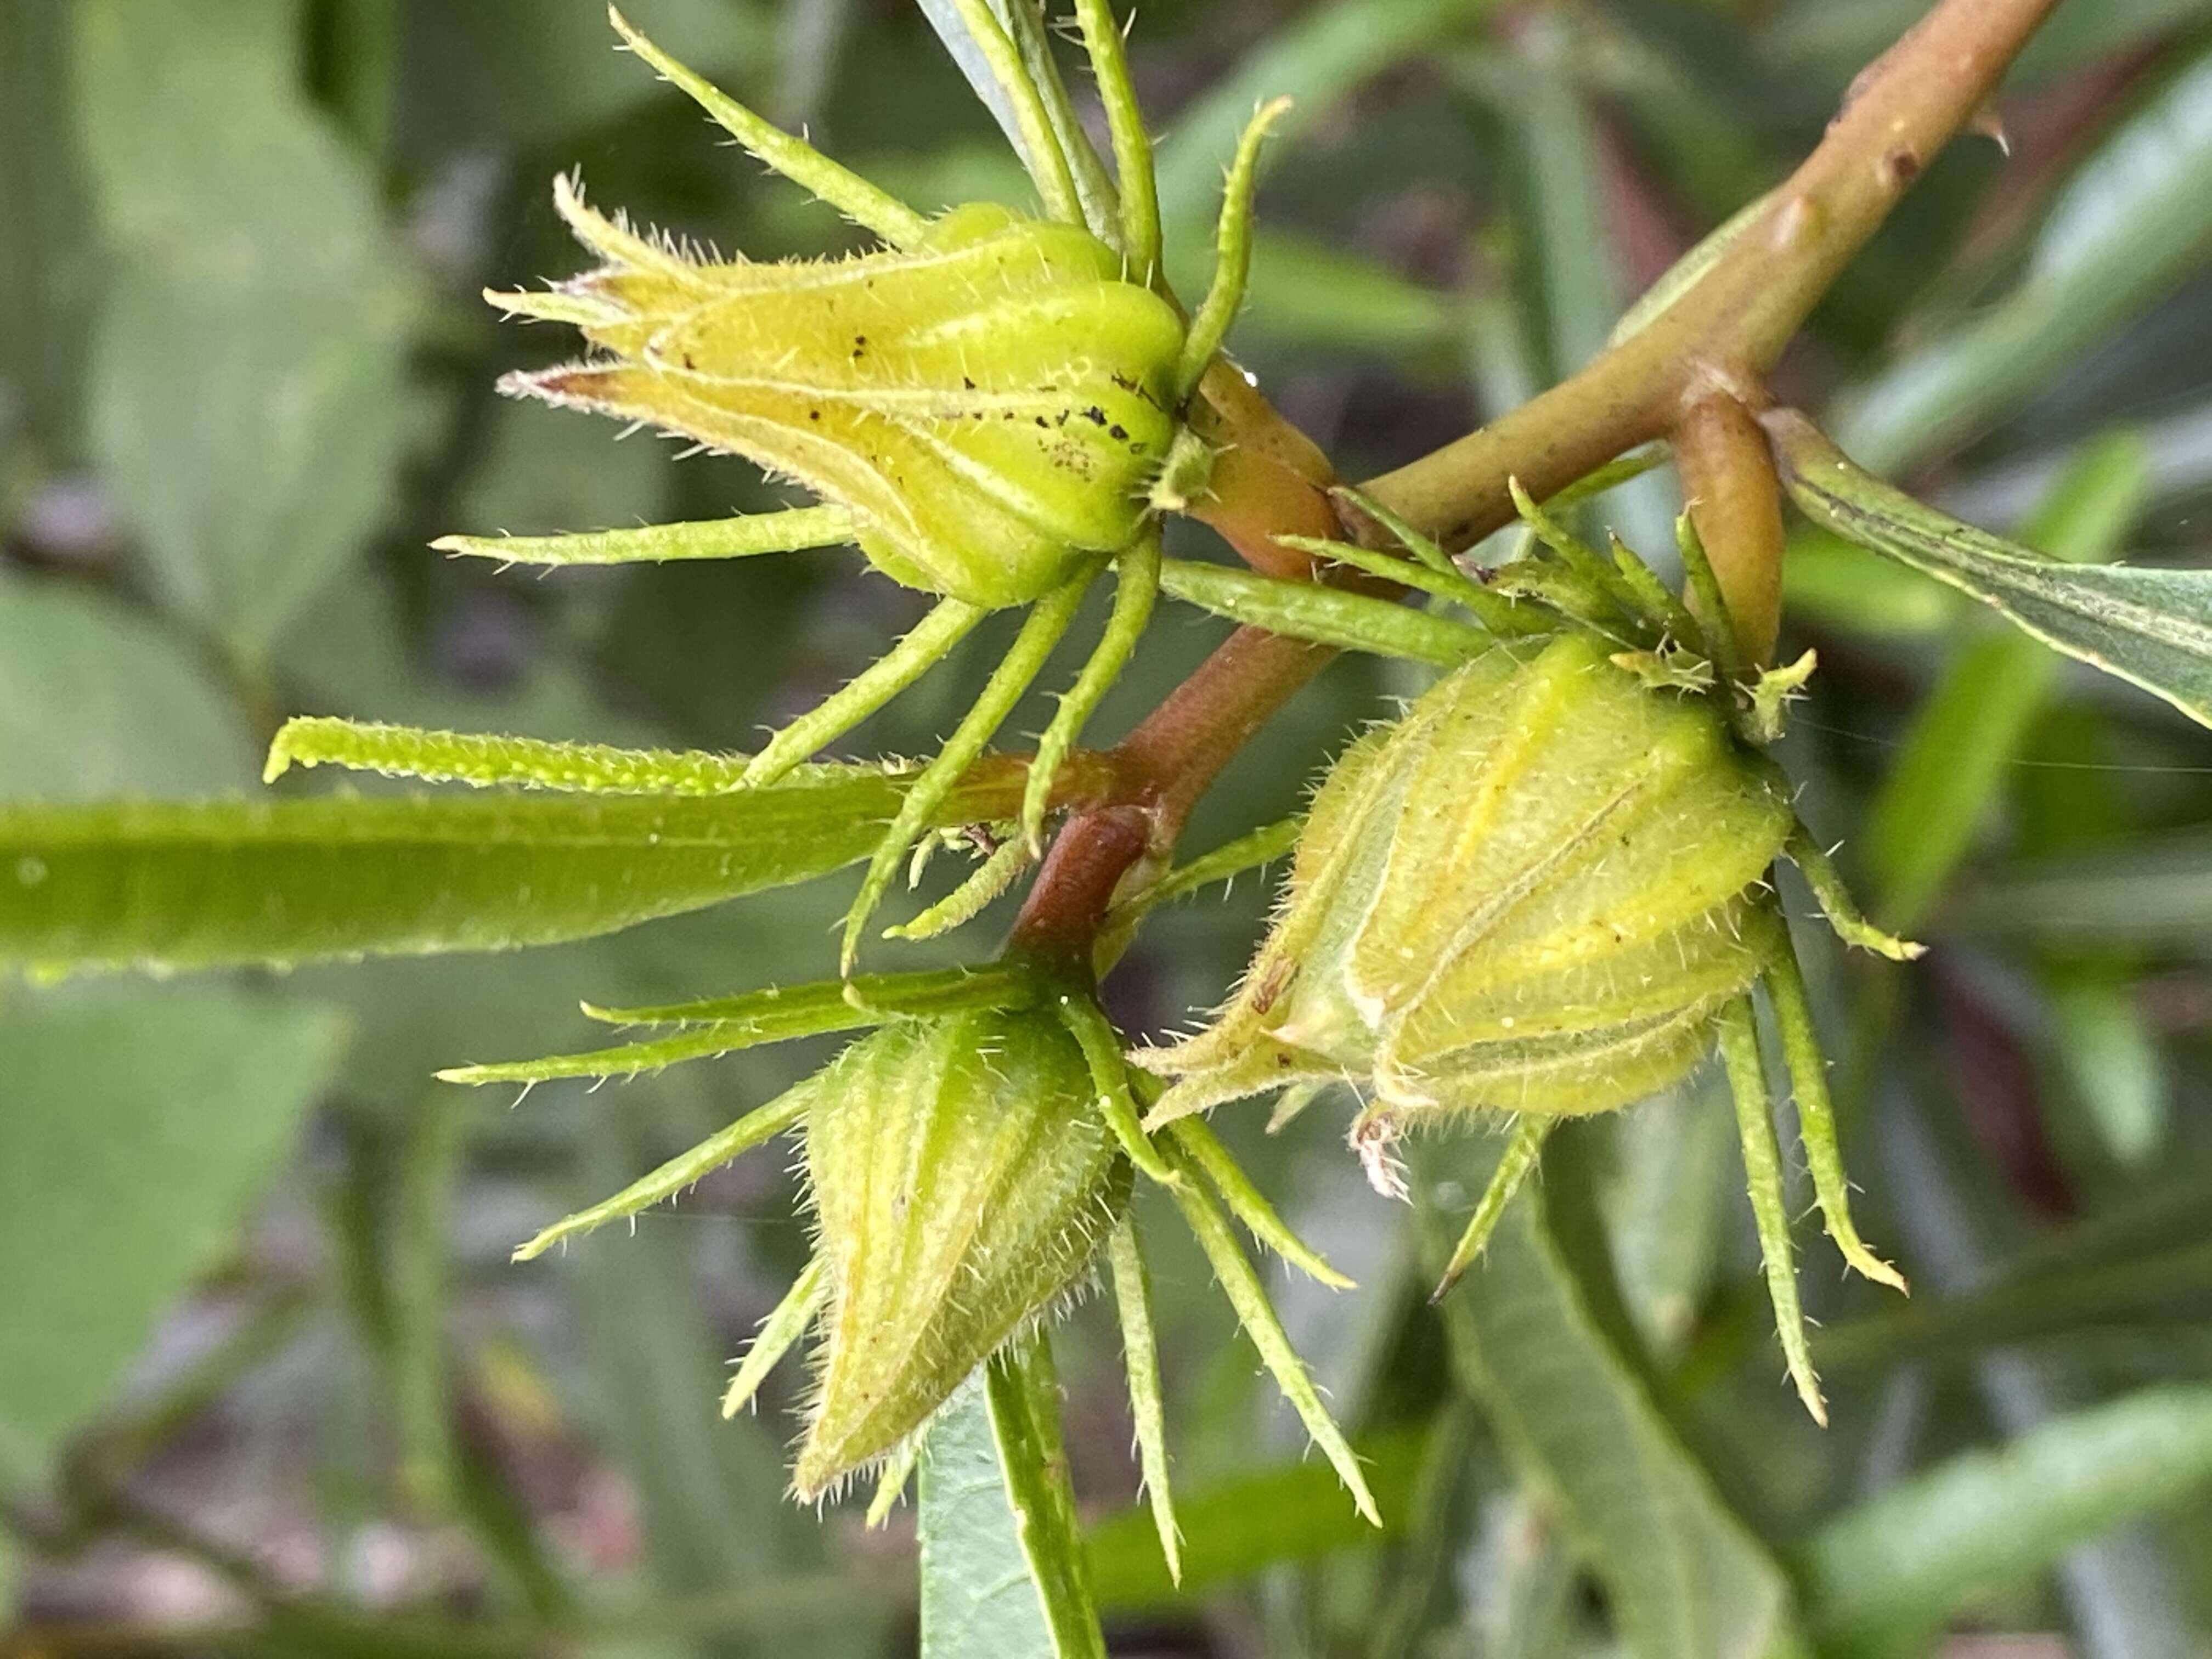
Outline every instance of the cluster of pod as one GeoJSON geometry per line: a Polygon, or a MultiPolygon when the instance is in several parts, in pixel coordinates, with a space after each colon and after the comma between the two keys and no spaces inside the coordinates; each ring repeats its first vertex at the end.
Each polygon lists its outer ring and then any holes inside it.
{"type": "MultiPolygon", "coordinates": [[[[447,538],[447,550],[539,565],[736,556],[852,541],[877,570],[938,597],[927,617],[873,666],[750,758],[737,787],[769,783],[911,684],[991,609],[1030,607],[1018,642],[938,757],[912,778],[848,921],[842,978],[661,1008],[593,1011],[669,1032],[592,1054],[455,1070],[463,1083],[618,1075],[791,1036],[871,1028],[818,1074],[605,1201],[549,1227],[521,1256],[677,1195],[716,1166],[787,1131],[802,1134],[815,1256],[742,1362],[726,1403],[738,1410],[781,1357],[815,1328],[812,1396],[793,1485],[807,1499],[877,1464],[894,1497],[932,1416],[965,1378],[1107,1270],[1118,1299],[1145,1468],[1171,1565],[1176,1554],[1145,1272],[1128,1203],[1139,1178],[1169,1191],[1266,1361],[1365,1512],[1374,1510],[1358,1464],[1289,1344],[1230,1219],[1325,1282],[1346,1283],[1286,1229],[1199,1115],[1243,1097],[1344,1084],[1364,1099],[1350,1137],[1380,1187],[1395,1188],[1394,1138],[1425,1122],[1503,1121],[1510,1146],[1443,1278],[1463,1272],[1560,1119],[1617,1109],[1677,1080],[1717,1044],[1735,1090],[1745,1159],[1784,1349],[1807,1407],[1822,1413],[1802,1333],[1751,992],[1764,984],[1790,1065],[1804,1146],[1829,1233],[1860,1272],[1903,1286],[1856,1234],[1804,988],[1767,873],[1790,857],[1845,939],[1898,957],[1910,952],[1858,917],[1762,750],[1810,663],[1762,674],[1736,660],[1711,570],[1685,529],[1695,615],[1622,547],[1602,557],[1526,498],[1527,556],[1480,580],[1372,501],[1351,505],[1395,535],[1401,551],[1301,542],[1459,606],[1468,624],[1308,589],[1268,624],[1424,659],[1444,672],[1401,716],[1351,744],[1297,823],[1246,838],[1247,863],[1296,845],[1279,915],[1238,993],[1202,1033],[1174,1046],[1125,1052],[1082,966],[1018,958],[960,972],[851,976],[860,931],[905,855],[1065,633],[1090,582],[1117,568],[1114,617],[1039,747],[1019,821],[998,828],[1017,860],[1036,847],[1055,770],[1143,630],[1161,580],[1159,516],[1201,487],[1208,457],[1192,411],[1242,291],[1259,116],[1231,170],[1215,288],[1188,318],[1161,284],[1147,147],[1132,106],[1110,97],[1121,210],[1103,221],[1072,183],[1043,220],[975,204],[927,219],[762,121],[615,18],[626,41],[753,152],[881,238],[878,250],[813,264],[708,259],[593,211],[564,179],[556,204],[600,265],[546,292],[492,295],[508,312],[576,325],[595,355],[509,380],[511,392],[653,424],[806,486],[817,504],[730,520],[546,538],[447,538]]],[[[1105,6],[1078,7],[1103,83],[1126,84],[1105,6]]],[[[1137,908],[1237,866],[1236,857],[1206,860],[1127,900],[1137,908]]],[[[1188,576],[1172,590],[1202,601],[1229,579],[1188,576]]],[[[1032,162],[1050,132],[1028,111],[1032,162]]]]}

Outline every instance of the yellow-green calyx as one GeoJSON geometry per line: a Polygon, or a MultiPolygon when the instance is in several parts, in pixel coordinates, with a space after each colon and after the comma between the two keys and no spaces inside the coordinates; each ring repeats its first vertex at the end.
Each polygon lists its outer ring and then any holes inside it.
{"type": "Polygon", "coordinates": [[[809,1499],[906,1440],[970,1372],[1030,1319],[1051,1308],[1086,1271],[1127,1198],[1132,1175],[1099,1111],[1082,1048],[1048,1010],[981,1011],[941,1020],[897,1022],[851,1046],[810,1085],[815,1103],[805,1121],[805,1162],[826,1291],[817,1358],[818,1395],[793,1473],[796,1493],[809,1499]]]}
{"type": "Polygon", "coordinates": [[[1709,699],[1655,691],[1610,659],[1610,645],[1576,628],[1540,644],[1505,644],[1449,674],[1395,725],[1370,732],[1340,758],[1315,800],[1278,921],[1237,998],[1211,1030],[1177,1048],[1138,1054],[1139,1062],[1177,1079],[1158,1108],[1164,1117],[1296,1081],[1352,1077],[1372,1091],[1367,1122],[1377,1130],[1421,1113],[1488,1110],[1559,1116],[1625,1106],[1680,1078],[1710,1047],[1712,1014],[1756,981],[1770,955],[1753,888],[1789,839],[1794,817],[1775,774],[1737,744],[1709,699]]]}
{"type": "MultiPolygon", "coordinates": [[[[1363,737],[1339,761],[1313,802],[1278,919],[1237,995],[1211,1028],[1184,1043],[1132,1056],[1173,1081],[1146,1121],[1148,1128],[1247,1094],[1344,1079],[1367,1097],[1351,1137],[1378,1188],[1406,1194],[1391,1146],[1411,1123],[1505,1115],[1512,1138],[1441,1278],[1439,1297],[1472,1263],[1558,1121],[1620,1108],[1681,1079],[1716,1044],[1726,1066],[1780,1340],[1802,1401],[1826,1421],[1798,1300],[1771,1110],[1751,991],[1765,987],[1796,1091],[1800,1128],[1820,1209],[1844,1258],[1863,1274],[1902,1290],[1905,1281],[1857,1237],[1819,1048],[1798,966],[1766,874],[1779,856],[1794,860],[1844,939],[1899,959],[1917,951],[1868,925],[1794,814],[1786,780],[1759,751],[1812,662],[1739,679],[1724,639],[1698,626],[1632,556],[1617,555],[1613,573],[1525,501],[1539,538],[1564,550],[1557,562],[1528,560],[1522,589],[1554,618],[1546,633],[1512,613],[1488,647],[1459,662],[1400,720],[1363,737]]],[[[1693,580],[1711,574],[1686,532],[1683,551],[1693,580]]]]}
{"type": "Polygon", "coordinates": [[[854,537],[876,567],[910,586],[988,608],[1030,602],[1065,580],[1088,556],[1119,550],[1138,535],[1150,486],[1176,435],[1174,375],[1185,337],[1182,319],[1163,298],[1123,277],[1121,259],[1082,227],[1031,219],[987,203],[957,208],[929,222],[913,245],[826,261],[704,261],[600,216],[563,179],[556,192],[563,217],[603,264],[547,292],[493,295],[509,312],[574,323],[604,357],[509,377],[504,390],[655,425],[796,481],[850,515],[854,537]]]}

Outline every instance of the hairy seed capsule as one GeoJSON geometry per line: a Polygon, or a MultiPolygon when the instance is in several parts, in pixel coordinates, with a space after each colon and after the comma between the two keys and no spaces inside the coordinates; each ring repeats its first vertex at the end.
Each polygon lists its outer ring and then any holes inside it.
{"type": "Polygon", "coordinates": [[[1076,1041],[1048,1011],[1017,1009],[891,1024],[850,1047],[819,1079],[806,1133],[806,1167],[830,1292],[817,1363],[820,1395],[794,1469],[794,1489],[808,1499],[912,1434],[970,1372],[1024,1324],[1069,1291],[1127,1200],[1132,1176],[1097,1109],[1089,1071],[1076,1041]]]}
{"type": "Polygon", "coordinates": [[[820,262],[710,262],[691,258],[592,214],[564,183],[560,204],[573,229],[605,263],[550,293],[495,295],[511,311],[574,322],[605,357],[507,379],[507,391],[643,422],[748,459],[853,514],[869,560],[900,582],[987,608],[1030,602],[1063,581],[1085,556],[1119,550],[1133,541],[1176,430],[1172,384],[1185,331],[1173,307],[1149,289],[1121,279],[1120,258],[1081,227],[1032,220],[987,203],[959,207],[931,222],[917,245],[820,262]]]}
{"type": "Polygon", "coordinates": [[[1770,957],[1751,889],[1784,847],[1795,819],[1779,785],[1735,743],[1709,700],[1653,690],[1610,660],[1608,643],[1577,629],[1538,642],[1501,647],[1443,678],[1396,724],[1369,733],[1341,757],[1316,799],[1278,921],[1238,995],[1212,1028],[1187,1043],[1136,1057],[1177,1080],[1154,1114],[1162,1118],[1295,1081],[1350,1077],[1371,1087],[1370,1123],[1384,1127],[1418,1114],[1485,1109],[1552,1116],[1604,1111],[1640,1098],[1684,1074],[1710,1046],[1712,1017],[1756,980],[1770,957]]]}

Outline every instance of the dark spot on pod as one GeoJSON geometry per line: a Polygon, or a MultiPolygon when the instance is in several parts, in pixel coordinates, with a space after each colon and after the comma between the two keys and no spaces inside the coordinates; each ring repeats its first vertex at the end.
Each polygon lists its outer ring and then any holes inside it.
{"type": "Polygon", "coordinates": [[[1082,411],[1083,417],[1091,421],[1095,425],[1104,428],[1108,423],[1108,418],[1103,409],[1095,404],[1082,411]]]}
{"type": "Polygon", "coordinates": [[[978,389],[976,384],[972,379],[963,375],[962,380],[963,389],[972,392],[978,389]]]}
{"type": "Polygon", "coordinates": [[[811,421],[819,422],[821,418],[821,410],[817,408],[809,410],[809,417],[811,421]]]}
{"type": "Polygon", "coordinates": [[[1039,428],[1049,429],[1049,424],[1044,416],[1039,415],[1034,417],[1036,425],[1039,428]]]}
{"type": "Polygon", "coordinates": [[[1109,436],[1117,441],[1125,441],[1129,436],[1125,428],[1117,422],[1111,425],[1109,428],[1109,436]]]}

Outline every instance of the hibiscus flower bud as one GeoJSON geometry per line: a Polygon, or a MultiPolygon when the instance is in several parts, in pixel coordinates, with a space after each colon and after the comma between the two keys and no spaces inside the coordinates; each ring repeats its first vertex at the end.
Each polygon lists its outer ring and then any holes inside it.
{"type": "Polygon", "coordinates": [[[1085,1273],[1129,1194],[1132,1175],[1098,1109],[1090,1070],[1077,1041],[1050,1009],[1034,1006],[890,1024],[848,1048],[811,1085],[814,1103],[806,1119],[805,1166],[828,1289],[817,1357],[818,1397],[794,1468],[794,1490],[808,1499],[909,1437],[972,1371],[1022,1327],[1065,1297],[1085,1273]]]}
{"type": "Polygon", "coordinates": [[[991,204],[967,204],[928,222],[914,244],[823,261],[711,261],[637,234],[592,211],[566,179],[556,201],[573,230],[604,263],[550,290],[494,295],[509,312],[574,323],[603,356],[548,370],[510,374],[505,391],[648,423],[715,450],[740,454],[850,514],[859,545],[878,568],[907,585],[988,608],[1028,603],[1066,580],[1086,558],[1127,546],[1148,513],[1147,495],[1176,435],[1173,383],[1186,332],[1177,312],[1156,293],[1123,278],[1121,258],[1082,227],[1029,218],[991,204]]]}
{"type": "Polygon", "coordinates": [[[1613,660],[1610,643],[1573,628],[1546,640],[1502,646],[1448,675],[1395,724],[1368,733],[1341,757],[1316,798],[1277,922],[1236,998],[1210,1029],[1188,1042],[1134,1057],[1175,1079],[1153,1121],[1288,1083],[1348,1077],[1370,1093],[1365,1124],[1381,1139],[1401,1121],[1424,1113],[1494,1111],[1553,1116],[1606,1111],[1646,1096],[1683,1075],[1711,1047],[1713,1016],[1757,981],[1771,956],[1756,885],[1790,837],[1795,817],[1777,775],[1735,740],[1711,698],[1654,690],[1613,660]]]}

